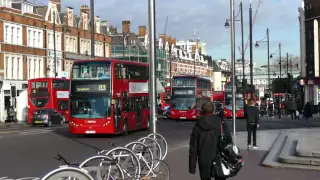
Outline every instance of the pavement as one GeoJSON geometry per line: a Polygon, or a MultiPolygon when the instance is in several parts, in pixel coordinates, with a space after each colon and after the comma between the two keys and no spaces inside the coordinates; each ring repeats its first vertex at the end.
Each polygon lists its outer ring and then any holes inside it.
{"type": "MultiPolygon", "coordinates": [[[[111,143],[114,142],[118,145],[124,145],[139,138],[147,135],[149,131],[139,131],[131,133],[127,136],[116,135],[114,136],[107,135],[95,136],[74,136],[68,133],[68,126],[46,128],[42,127],[18,126],[13,125],[9,127],[0,125],[0,177],[20,178],[25,177],[40,177],[50,170],[58,167],[61,163],[53,158],[59,153],[66,157],[69,161],[80,161],[95,154],[100,150],[112,148],[111,143]]],[[[289,180],[302,179],[312,180],[319,179],[320,172],[280,169],[273,169],[260,166],[260,164],[279,132],[287,130],[306,128],[304,120],[292,120],[288,118],[276,119],[268,119],[262,118],[258,134],[258,140],[259,150],[252,151],[242,150],[245,160],[245,165],[237,177],[232,179],[242,180],[255,179],[289,180]]],[[[194,122],[186,121],[175,121],[167,119],[162,119],[157,121],[157,131],[165,137],[168,142],[169,148],[169,152],[166,160],[171,170],[171,179],[179,179],[187,180],[200,179],[195,175],[188,174],[188,143],[190,135],[194,122]]],[[[246,126],[244,120],[238,119],[236,124],[237,130],[237,144],[241,149],[245,148],[246,140],[246,126]]],[[[320,127],[320,119],[313,119],[313,128],[320,127]]],[[[232,122],[228,121],[230,128],[232,122]]]]}

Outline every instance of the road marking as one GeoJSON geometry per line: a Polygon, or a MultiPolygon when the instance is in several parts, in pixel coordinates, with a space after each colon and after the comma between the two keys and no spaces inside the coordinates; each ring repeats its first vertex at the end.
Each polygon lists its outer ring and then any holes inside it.
{"type": "MultiPolygon", "coordinates": [[[[31,130],[20,132],[20,136],[32,135],[39,134],[44,134],[55,131],[55,129],[38,129],[36,130],[31,130]]],[[[64,129],[59,130],[60,132],[62,131],[66,131],[70,130],[66,128],[64,129]]]]}
{"type": "Polygon", "coordinates": [[[0,131],[0,134],[7,134],[12,133],[19,132],[21,131],[17,130],[15,131],[0,131]]]}

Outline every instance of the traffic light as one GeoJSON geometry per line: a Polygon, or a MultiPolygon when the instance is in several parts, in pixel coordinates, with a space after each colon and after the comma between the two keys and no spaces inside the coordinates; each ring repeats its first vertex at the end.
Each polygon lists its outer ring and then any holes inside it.
{"type": "Polygon", "coordinates": [[[11,97],[16,97],[17,93],[16,88],[16,86],[11,86],[11,97]]]}

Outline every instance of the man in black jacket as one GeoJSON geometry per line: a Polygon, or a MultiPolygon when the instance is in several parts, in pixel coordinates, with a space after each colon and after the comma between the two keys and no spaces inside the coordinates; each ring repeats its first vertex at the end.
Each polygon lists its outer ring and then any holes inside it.
{"type": "Polygon", "coordinates": [[[211,180],[211,177],[213,177],[217,180],[225,180],[225,178],[221,178],[217,177],[215,173],[212,171],[213,161],[219,151],[219,146],[218,144],[221,133],[221,126],[224,132],[227,136],[227,137],[232,138],[229,130],[226,123],[220,124],[223,114],[219,112],[214,113],[214,107],[211,102],[208,102],[202,105],[202,115],[193,128],[192,133],[190,138],[189,161],[189,173],[195,174],[196,168],[196,163],[198,159],[198,162],[201,180],[211,180]]]}
{"type": "Polygon", "coordinates": [[[248,148],[249,150],[252,146],[251,145],[251,133],[253,136],[253,148],[255,149],[259,148],[257,147],[256,138],[256,133],[257,129],[260,125],[260,121],[259,112],[258,108],[256,107],[255,106],[254,100],[251,99],[249,102],[249,105],[246,110],[245,116],[247,124],[248,139],[247,144],[248,142],[248,148]]]}

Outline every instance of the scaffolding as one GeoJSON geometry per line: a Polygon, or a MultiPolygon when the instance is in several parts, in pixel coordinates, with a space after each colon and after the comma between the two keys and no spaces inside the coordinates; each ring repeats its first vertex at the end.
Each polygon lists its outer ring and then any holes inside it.
{"type": "MultiPolygon", "coordinates": [[[[143,48],[140,47],[136,45],[112,45],[111,52],[111,54],[112,58],[122,60],[147,63],[149,62],[148,54],[148,50],[143,47],[143,48]]],[[[156,54],[156,63],[157,77],[164,87],[166,82],[165,82],[168,77],[170,64],[169,65],[170,61],[168,61],[168,56],[169,54],[163,49],[157,49],[156,54]]]]}

